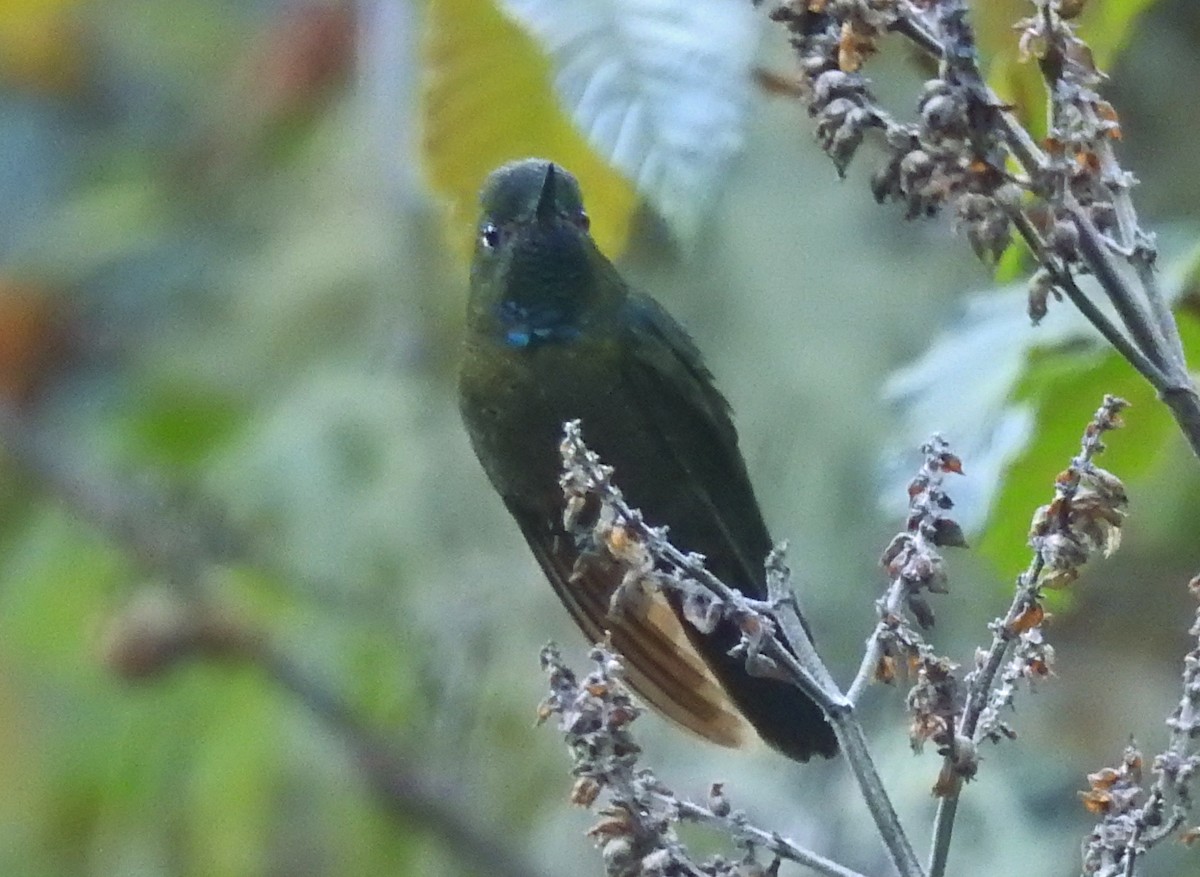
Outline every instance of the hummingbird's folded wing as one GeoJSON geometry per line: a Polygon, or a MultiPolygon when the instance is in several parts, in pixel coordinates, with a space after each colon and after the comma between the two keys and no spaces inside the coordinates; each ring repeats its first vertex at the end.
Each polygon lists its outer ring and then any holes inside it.
{"type": "MultiPolygon", "coordinates": [[[[631,293],[626,306],[627,351],[624,361],[624,390],[635,402],[627,407],[642,419],[633,427],[640,435],[658,438],[654,458],[665,477],[639,480],[639,495],[626,491],[631,503],[642,508],[652,523],[668,523],[677,548],[704,554],[708,569],[730,586],[755,599],[767,598],[764,561],[773,546],[750,482],[728,406],[687,333],[652,299],[631,293]],[[663,517],[659,522],[649,516],[653,512],[663,517]]],[[[837,751],[836,739],[820,708],[797,688],[769,679],[747,675],[743,659],[729,654],[740,640],[740,632],[732,621],[723,620],[708,634],[687,625],[684,633],[734,701],[765,741],[802,762],[815,753],[831,756],[837,751]]]]}
{"type": "Polygon", "coordinates": [[[542,569],[578,626],[592,642],[600,642],[609,634],[613,648],[624,657],[627,679],[636,692],[665,716],[702,737],[720,745],[736,747],[756,738],[753,730],[695,650],[676,615],[661,594],[648,595],[643,604],[624,613],[618,618],[609,617],[610,602],[623,571],[594,557],[582,558],[574,540],[558,527],[550,527],[542,516],[528,514],[510,504],[510,508],[542,569]]]}
{"type": "Polygon", "coordinates": [[[675,474],[663,487],[664,497],[629,498],[646,506],[667,505],[666,492],[690,513],[656,523],[670,523],[672,534],[686,541],[676,547],[705,554],[713,571],[731,586],[756,599],[765,599],[764,562],[773,545],[759,507],[739,445],[728,402],[716,388],[701,355],[683,328],[652,298],[632,293],[628,300],[629,354],[624,361],[625,388],[638,402],[630,408],[643,415],[642,434],[658,436],[658,457],[664,471],[675,474]]]}

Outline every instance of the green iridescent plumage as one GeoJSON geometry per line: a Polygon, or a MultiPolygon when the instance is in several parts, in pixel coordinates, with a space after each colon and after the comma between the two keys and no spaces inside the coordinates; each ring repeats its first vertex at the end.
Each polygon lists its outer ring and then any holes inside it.
{"type": "Polygon", "coordinates": [[[589,558],[576,570],[580,549],[563,529],[558,450],[563,421],[580,418],[587,443],[611,466],[626,497],[651,523],[669,525],[673,541],[683,550],[703,553],[712,572],[753,598],[766,598],[763,562],[772,545],[750,483],[728,407],[687,334],[655,300],[631,291],[591,239],[578,184],[571,175],[545,161],[530,159],[504,166],[490,175],[481,195],[482,215],[472,270],[467,337],[460,377],[460,406],[475,452],[564,605],[591,640],[611,633],[615,647],[626,657],[630,682],[649,702],[673,720],[718,743],[735,746],[747,739],[747,721],[764,740],[797,760],[836,752],[835,738],[818,707],[797,690],[781,682],[748,676],[743,660],[726,655],[740,637],[727,621],[705,636],[680,619],[678,609],[662,596],[618,620],[607,618],[608,601],[620,575],[589,558]]]}

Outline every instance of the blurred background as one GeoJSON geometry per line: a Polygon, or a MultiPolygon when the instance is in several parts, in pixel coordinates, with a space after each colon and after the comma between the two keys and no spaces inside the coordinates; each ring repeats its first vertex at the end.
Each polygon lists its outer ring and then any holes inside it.
{"type": "MultiPolygon", "coordinates": [[[[585,650],[472,456],[458,418],[454,390],[475,190],[488,168],[532,151],[569,163],[521,119],[525,101],[553,102],[544,70],[478,63],[470,75],[447,74],[448,58],[509,26],[486,0],[319,2],[312,0],[4,0],[0,5],[0,759],[0,873],[16,877],[62,875],[602,874],[584,832],[595,816],[567,805],[569,763],[552,727],[532,728],[542,689],[537,649],[555,638],[580,667],[585,650]],[[503,131],[490,138],[442,109],[483,80],[503,131]]],[[[788,538],[798,586],[820,646],[841,680],[852,678],[884,579],[876,558],[902,520],[902,493],[881,506],[880,459],[895,451],[899,419],[880,387],[954,320],[964,295],[994,284],[946,219],[911,223],[869,197],[870,150],[839,182],[795,99],[763,89],[754,94],[743,141],[684,241],[631,197],[605,191],[588,205],[626,271],[691,329],[736,413],[745,454],[776,538],[788,538]]],[[[951,867],[969,857],[971,874],[1063,874],[1077,871],[1079,843],[1093,822],[1076,799],[1087,772],[1116,761],[1132,734],[1151,753],[1163,741],[1193,606],[1183,586],[1200,568],[1198,466],[1171,431],[1143,432],[1156,404],[1122,365],[1088,355],[1073,363],[1037,416],[1059,440],[1044,461],[1019,467],[1027,493],[1006,496],[1008,550],[951,555],[951,593],[937,600],[936,648],[966,664],[1007,598],[1032,509],[1046,501],[1102,391],[1142,393],[1106,464],[1130,480],[1132,516],[1120,554],[1098,563],[1056,608],[1057,675],[1018,699],[1018,741],[986,750],[979,780],[968,787],[951,867]]],[[[1198,238],[1200,10],[1191,0],[1158,0],[1129,23],[1111,49],[1109,97],[1123,116],[1122,158],[1143,182],[1135,194],[1145,220],[1198,238]]],[[[720,752],[647,715],[637,724],[648,760],[681,795],[701,798],[715,779],[753,819],[859,868],[882,874],[882,855],[840,762],[797,767],[766,751],[720,752]]],[[[909,752],[902,686],[870,692],[865,717],[903,817],[923,846],[939,759],[909,752]]],[[[871,70],[881,93],[909,107],[923,70],[900,48],[871,70]]],[[[786,78],[792,59],[777,29],[764,27],[756,63],[786,78]]],[[[1151,874],[1196,873],[1196,858],[1176,845],[1151,858],[1151,874]]],[[[968,388],[993,365],[982,355],[944,380],[968,388]]],[[[1012,51],[1010,24],[1026,5],[1012,0],[993,32],[1012,51]]],[[[715,839],[696,833],[696,849],[718,851],[715,839]]]]}

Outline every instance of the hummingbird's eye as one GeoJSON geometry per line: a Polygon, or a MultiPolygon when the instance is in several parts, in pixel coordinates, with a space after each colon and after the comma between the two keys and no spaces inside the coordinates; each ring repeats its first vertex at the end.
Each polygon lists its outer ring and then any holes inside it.
{"type": "Polygon", "coordinates": [[[575,217],[575,221],[579,228],[585,231],[590,230],[590,218],[586,212],[581,209],[575,217]]]}
{"type": "Polygon", "coordinates": [[[481,229],[479,239],[482,246],[488,249],[494,249],[499,245],[501,238],[501,232],[497,226],[490,222],[484,224],[481,229]]]}

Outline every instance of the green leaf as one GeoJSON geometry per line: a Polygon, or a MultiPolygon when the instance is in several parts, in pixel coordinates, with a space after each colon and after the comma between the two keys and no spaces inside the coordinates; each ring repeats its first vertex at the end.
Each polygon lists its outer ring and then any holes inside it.
{"type": "Polygon", "coordinates": [[[1080,34],[1091,46],[1095,62],[1103,68],[1112,64],[1119,53],[1129,42],[1136,29],[1136,18],[1155,4],[1159,0],[1089,0],[1080,20],[1080,34]]]}
{"type": "MultiPolygon", "coordinates": [[[[993,521],[987,533],[972,539],[985,554],[1000,560],[1006,573],[1014,567],[1013,552],[1024,553],[1025,531],[1034,509],[1049,500],[1053,477],[1076,452],[1081,431],[1106,392],[1124,396],[1138,407],[1128,415],[1131,423],[1142,416],[1146,439],[1135,442],[1134,448],[1155,450],[1167,440],[1150,425],[1169,416],[1139,375],[1107,349],[1096,329],[1068,302],[1051,300],[1048,314],[1036,328],[1028,323],[1026,285],[1020,282],[967,297],[964,315],[932,342],[919,359],[894,372],[885,386],[884,396],[900,404],[900,422],[893,432],[896,458],[918,446],[933,430],[943,433],[963,461],[969,477],[955,486],[956,518],[971,534],[979,534],[986,519],[993,521]],[[1030,473],[1031,460],[1042,465],[1030,473]]],[[[1165,227],[1160,235],[1161,289],[1169,301],[1178,301],[1200,264],[1200,244],[1195,226],[1165,227]]],[[[889,473],[884,503],[900,498],[912,470],[898,461],[889,473]]],[[[1080,276],[1080,286],[1112,320],[1116,316],[1093,278],[1080,276]]],[[[1188,334],[1190,361],[1200,360],[1200,345],[1188,334]]],[[[1195,322],[1195,317],[1181,316],[1180,323],[1195,322]]],[[[1167,435],[1176,431],[1168,422],[1167,435]]]]}
{"type": "Polygon", "coordinates": [[[1032,252],[1022,239],[1015,236],[996,263],[993,274],[993,278],[997,284],[1007,284],[1015,282],[1029,273],[1029,264],[1032,252]]]}
{"type": "Polygon", "coordinates": [[[153,390],[148,397],[138,400],[135,419],[130,423],[130,452],[135,459],[148,460],[179,467],[193,467],[205,460],[210,453],[233,434],[244,420],[235,401],[213,389],[201,387],[167,387],[153,390]]]}
{"type": "MultiPolygon", "coordinates": [[[[1124,416],[1127,426],[1106,439],[1108,448],[1099,464],[1127,482],[1146,475],[1165,457],[1172,444],[1182,441],[1172,417],[1151,386],[1115,352],[1052,352],[1036,353],[1014,396],[1035,406],[1036,431],[1029,445],[1007,470],[1003,486],[978,546],[979,552],[993,562],[1004,575],[1014,575],[1028,565],[1030,554],[1026,539],[1033,510],[1053,499],[1055,475],[1065,468],[1078,451],[1083,429],[1107,392],[1124,398],[1133,405],[1124,416]]],[[[1176,316],[1190,361],[1200,360],[1200,320],[1184,311],[1176,316]]]]}

